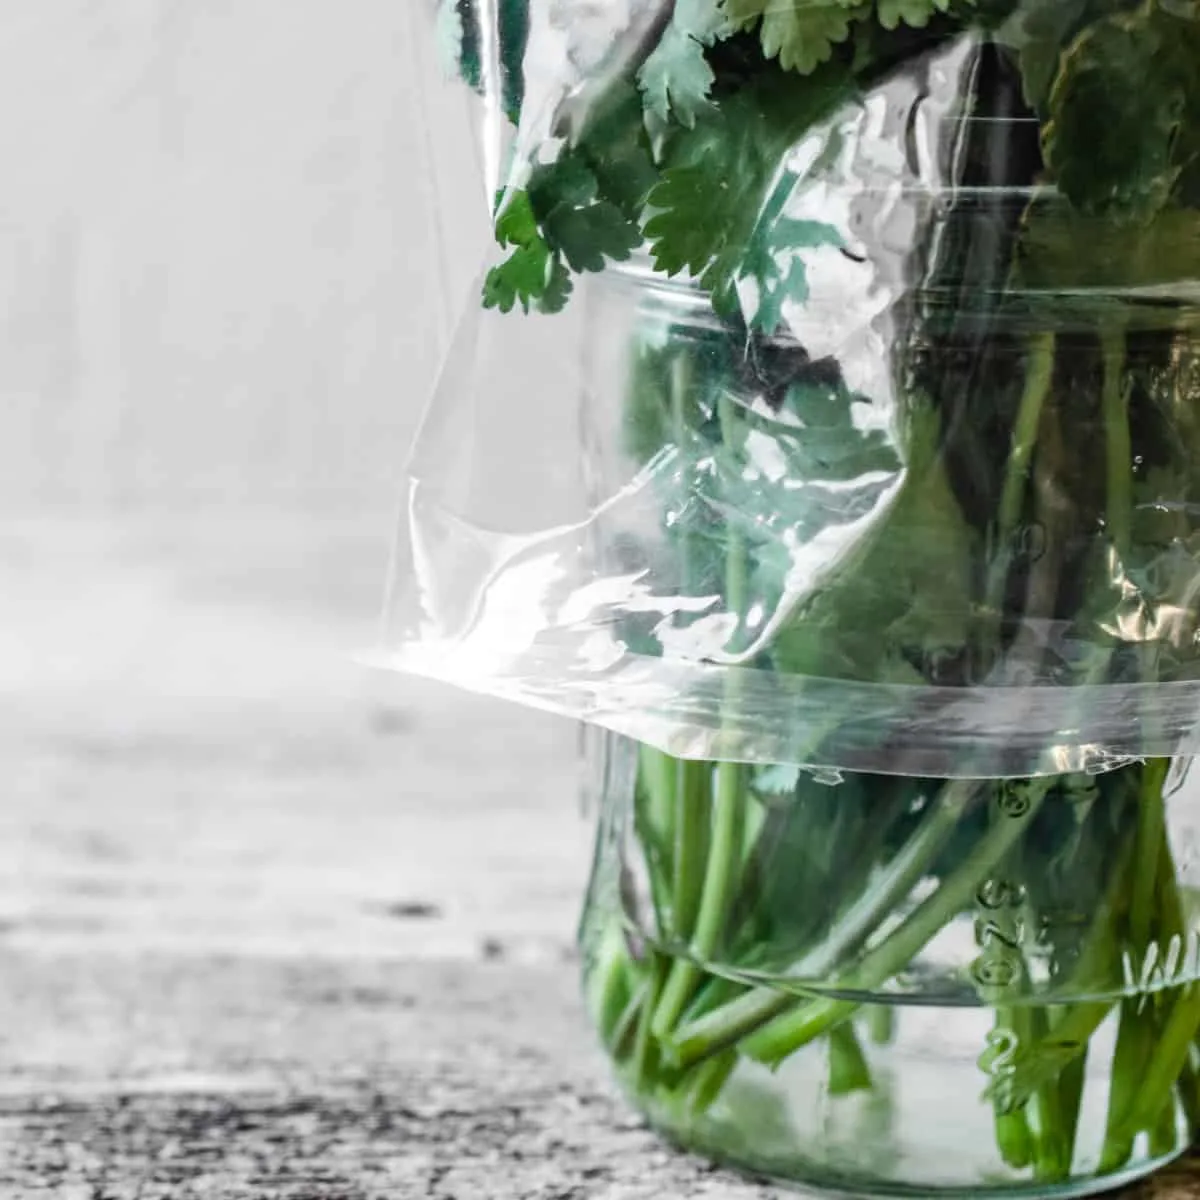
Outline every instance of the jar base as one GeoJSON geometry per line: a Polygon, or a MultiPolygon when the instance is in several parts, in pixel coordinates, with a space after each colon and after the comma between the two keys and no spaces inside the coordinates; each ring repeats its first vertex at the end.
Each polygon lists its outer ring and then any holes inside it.
{"type": "Polygon", "coordinates": [[[1072,1200],[1103,1195],[1125,1188],[1176,1162],[1188,1152],[1186,1146],[1159,1158],[1145,1159],[1103,1177],[1081,1178],[1054,1183],[1008,1183],[943,1186],[853,1177],[796,1158],[785,1175],[766,1166],[744,1161],[718,1148],[705,1145],[703,1138],[686,1138],[668,1124],[643,1111],[648,1125],[662,1140],[684,1153],[698,1156],[745,1177],[748,1181],[778,1189],[781,1194],[815,1195],[836,1200],[1072,1200]]]}

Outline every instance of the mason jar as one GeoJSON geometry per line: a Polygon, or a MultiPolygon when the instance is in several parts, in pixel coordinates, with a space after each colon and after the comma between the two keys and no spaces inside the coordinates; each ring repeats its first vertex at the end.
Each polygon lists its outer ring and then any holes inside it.
{"type": "Polygon", "coordinates": [[[588,529],[599,576],[630,582],[609,626],[627,654],[662,667],[655,701],[605,709],[587,768],[600,828],[581,931],[587,1008],[629,1100],[671,1141],[762,1176],[862,1195],[1084,1195],[1120,1186],[1185,1152],[1200,1118],[1200,970],[1194,684],[1200,620],[1200,347],[1192,281],[1126,226],[1082,218],[1039,182],[1024,116],[995,78],[980,92],[985,47],[974,43],[890,81],[795,152],[823,162],[788,197],[790,219],[831,221],[838,235],[801,251],[804,285],[777,297],[784,317],[768,334],[715,307],[697,281],[665,277],[646,259],[606,273],[587,288],[582,426],[596,521],[588,529]],[[677,692],[664,664],[688,665],[677,692]]]}

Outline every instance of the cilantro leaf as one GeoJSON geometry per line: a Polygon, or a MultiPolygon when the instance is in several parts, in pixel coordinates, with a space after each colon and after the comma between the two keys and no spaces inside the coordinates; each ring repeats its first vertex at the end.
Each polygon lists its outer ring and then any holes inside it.
{"type": "Polygon", "coordinates": [[[721,252],[725,242],[725,223],[736,214],[737,198],[732,183],[722,180],[714,181],[703,166],[685,165],[669,169],[649,195],[649,204],[656,213],[647,223],[646,232],[653,242],[653,253],[656,267],[672,275],[688,270],[697,273],[704,271],[721,252]]]}
{"type": "Polygon", "coordinates": [[[709,95],[715,76],[707,61],[703,42],[673,21],[658,45],[642,66],[638,78],[645,97],[647,117],[664,126],[673,114],[682,125],[689,128],[693,126],[698,115],[709,104],[709,95]]]}
{"type": "Polygon", "coordinates": [[[658,180],[659,170],[653,155],[643,118],[643,96],[635,81],[626,80],[611,84],[608,102],[602,112],[593,115],[586,138],[573,148],[573,156],[586,165],[596,180],[599,195],[619,208],[632,221],[640,222],[647,194],[658,180]]]}
{"type": "Polygon", "coordinates": [[[706,45],[730,36],[736,28],[722,7],[721,0],[676,0],[673,17],[673,21],[681,28],[706,45]]]}
{"type": "Polygon", "coordinates": [[[831,59],[835,47],[849,39],[853,23],[870,13],[870,3],[859,0],[724,0],[724,10],[735,25],[743,28],[761,20],[760,35],[764,55],[769,59],[777,59],[782,67],[807,75],[831,59]]]}
{"type": "Polygon", "coordinates": [[[672,162],[647,199],[652,214],[645,227],[656,266],[669,274],[690,272],[710,294],[719,312],[736,310],[738,281],[754,277],[759,285],[761,311],[754,324],[772,331],[789,288],[801,288],[800,278],[789,267],[788,278],[781,278],[775,258],[776,251],[834,240],[835,233],[826,227],[780,220],[795,177],[779,174],[794,140],[852,93],[852,82],[846,70],[832,66],[805,80],[783,71],[763,74],[756,82],[727,98],[675,146],[672,162]]]}
{"type": "Polygon", "coordinates": [[[609,262],[625,261],[642,242],[641,224],[647,194],[659,177],[643,121],[642,97],[632,79],[611,87],[605,104],[579,142],[563,147],[557,160],[532,166],[523,189],[512,191],[496,219],[495,232],[499,245],[513,248],[512,254],[489,274],[484,293],[485,304],[507,310],[517,304],[549,313],[562,309],[572,290],[571,272],[599,271],[609,262]]]}
{"type": "Polygon", "coordinates": [[[1051,88],[1058,73],[1060,62],[1065,49],[1091,20],[1108,15],[1116,6],[1113,0],[1023,0],[998,33],[998,40],[1016,52],[1020,65],[1024,96],[1027,104],[1044,118],[1051,88]],[[1107,11],[1096,11],[1101,2],[1107,11]]]}
{"type": "Polygon", "coordinates": [[[973,568],[980,536],[967,522],[955,499],[938,446],[940,423],[935,410],[920,400],[909,415],[902,486],[852,552],[835,563],[827,577],[813,581],[812,593],[771,645],[776,667],[784,672],[897,681],[907,672],[916,683],[920,678],[908,663],[933,659],[941,649],[968,645],[975,593],[973,568]]]}
{"type": "Polygon", "coordinates": [[[1062,192],[1084,213],[1106,212],[1144,219],[1163,207],[1169,199],[1179,172],[1173,160],[1174,143],[1184,114],[1185,92],[1167,68],[1174,50],[1154,4],[1149,0],[1136,10],[1111,16],[1088,26],[1064,53],[1048,101],[1048,120],[1042,129],[1043,150],[1047,165],[1062,192]]]}
{"type": "Polygon", "coordinates": [[[606,260],[625,261],[641,241],[636,210],[632,213],[600,194],[600,183],[595,173],[583,158],[569,153],[554,163],[535,168],[529,183],[530,210],[547,244],[577,272],[602,270],[606,260]]]}
{"type": "Polygon", "coordinates": [[[715,74],[706,56],[706,48],[734,33],[734,27],[720,7],[719,0],[677,0],[669,23],[661,39],[638,72],[638,84],[644,96],[648,128],[653,132],[664,132],[672,114],[683,127],[691,128],[699,114],[708,107],[710,91],[715,81],[715,74]]]}
{"type": "Polygon", "coordinates": [[[752,278],[757,285],[757,306],[750,324],[766,334],[774,334],[783,322],[784,302],[803,303],[809,296],[807,266],[801,250],[824,246],[843,247],[844,241],[839,229],[823,222],[782,218],[760,220],[739,275],[743,279],[752,278]]]}
{"type": "Polygon", "coordinates": [[[528,192],[516,191],[509,196],[496,221],[496,237],[500,246],[513,248],[512,254],[502,263],[489,271],[483,286],[483,303],[506,313],[519,304],[526,313],[534,303],[543,297],[552,281],[554,262],[550,248],[540,235],[528,192]]]}
{"type": "Polygon", "coordinates": [[[513,192],[501,208],[495,224],[495,234],[498,244],[503,247],[514,246],[527,246],[539,237],[530,192],[518,190],[513,192]]]}
{"type": "Polygon", "coordinates": [[[753,323],[755,327],[769,334],[775,332],[783,322],[783,304],[788,300],[798,303],[803,302],[808,296],[807,268],[803,260],[797,257],[792,257],[785,277],[772,261],[764,273],[760,275],[760,295],[753,323]]]}
{"type": "Polygon", "coordinates": [[[935,15],[948,13],[954,0],[878,0],[878,18],[881,25],[888,30],[894,30],[903,24],[913,28],[925,28],[935,15]]]}
{"type": "Polygon", "coordinates": [[[561,310],[572,290],[569,272],[601,271],[607,261],[624,261],[643,240],[636,215],[601,195],[598,176],[582,158],[567,152],[559,161],[535,167],[525,189],[512,192],[496,220],[495,233],[498,244],[513,250],[507,260],[488,273],[484,289],[484,304],[507,312],[519,303],[526,312],[535,304],[543,313],[561,310]]]}
{"type": "MultiPolygon", "coordinates": [[[[599,190],[598,181],[590,166],[578,156],[567,154],[553,163],[535,166],[527,185],[531,217],[546,213],[560,204],[579,206],[587,204],[596,199],[599,190]]],[[[501,227],[497,225],[497,238],[501,237],[501,227]]]]}
{"type": "Polygon", "coordinates": [[[630,222],[616,206],[606,201],[599,202],[576,207],[568,202],[557,204],[543,220],[542,226],[548,242],[557,248],[575,273],[602,271],[606,260],[625,261],[642,240],[638,226],[630,222]]]}
{"type": "Polygon", "coordinates": [[[539,311],[549,314],[560,312],[566,305],[573,290],[573,283],[569,270],[560,258],[553,258],[546,284],[539,301],[539,311]]]}
{"type": "Polygon", "coordinates": [[[526,313],[534,303],[547,293],[552,265],[550,252],[545,243],[539,241],[517,248],[503,264],[490,270],[483,286],[483,299],[485,307],[496,308],[505,313],[510,312],[518,303],[526,313]]]}

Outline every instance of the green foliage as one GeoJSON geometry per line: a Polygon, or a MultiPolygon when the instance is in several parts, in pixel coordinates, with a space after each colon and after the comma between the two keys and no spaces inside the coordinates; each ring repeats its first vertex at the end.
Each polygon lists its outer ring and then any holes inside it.
{"type": "Polygon", "coordinates": [[[1173,153],[1186,105],[1186,82],[1173,70],[1174,45],[1169,41],[1172,22],[1162,18],[1156,4],[1149,2],[1133,12],[1115,14],[1088,26],[1063,53],[1047,102],[1048,118],[1042,134],[1047,166],[1064,194],[1084,213],[1109,212],[1143,219],[1160,210],[1168,201],[1180,172],[1173,153]]]}
{"type": "MultiPolygon", "coordinates": [[[[482,57],[484,40],[480,26],[478,0],[439,0],[436,22],[440,57],[450,70],[458,73],[471,88],[480,92],[484,86],[482,57]]],[[[497,14],[501,84],[501,102],[510,121],[518,123],[524,95],[524,75],[523,62],[529,34],[528,0],[500,0],[497,14]]]]}
{"type": "Polygon", "coordinates": [[[647,116],[664,126],[673,115],[681,125],[692,127],[698,114],[708,105],[709,93],[715,78],[706,58],[704,45],[695,37],[673,23],[640,71],[639,80],[646,99],[647,116]]]}
{"type": "Polygon", "coordinates": [[[1050,291],[1091,293],[1086,301],[1095,312],[1097,293],[1115,297],[1126,290],[1164,291],[1200,279],[1200,210],[1179,208],[1162,210],[1145,224],[1114,223],[1108,216],[1085,216],[1057,204],[1032,209],[1021,234],[1016,265],[1016,280],[1023,287],[1050,291]]]}
{"type": "MultiPolygon", "coordinates": [[[[513,253],[488,279],[485,303],[557,311],[570,291],[570,276],[625,259],[645,241],[658,269],[696,277],[722,313],[736,312],[740,293],[757,304],[750,324],[767,333],[779,327],[786,302],[802,302],[808,293],[804,250],[840,243],[836,231],[816,223],[789,221],[776,199],[785,157],[792,145],[909,45],[904,29],[932,31],[910,49],[915,54],[979,20],[1017,57],[1027,102],[1039,113],[1046,173],[1081,216],[1077,234],[1054,233],[1057,244],[1086,237],[1083,217],[1144,223],[1175,204],[1200,207],[1200,40],[1196,19],[1158,0],[1000,0],[678,0],[660,34],[596,108],[583,132],[560,150],[556,163],[534,165],[528,187],[538,238],[515,243],[498,228],[498,240],[513,253]]],[[[480,32],[470,0],[445,0],[440,11],[443,36],[467,82],[478,85],[480,32]]],[[[503,0],[500,13],[507,107],[514,120],[520,107],[520,63],[528,34],[527,0],[503,0]]],[[[1172,235],[1164,224],[1105,260],[1116,273],[1135,252],[1145,262],[1159,263],[1172,235]]],[[[1113,248],[1122,238],[1105,228],[1102,245],[1113,248]]],[[[1045,245],[1046,233],[1033,233],[1027,247],[1045,245]]]]}
{"type": "Polygon", "coordinates": [[[653,131],[663,131],[672,117],[688,129],[707,107],[715,76],[706,54],[707,49],[733,32],[734,26],[711,0],[677,0],[671,20],[660,41],[648,56],[638,72],[638,81],[645,99],[647,125],[653,131]]]}
{"type": "Polygon", "coordinates": [[[737,285],[742,279],[755,278],[761,287],[759,327],[771,332],[777,323],[788,286],[804,288],[803,266],[794,256],[783,279],[774,254],[809,246],[839,243],[837,232],[817,222],[784,221],[781,213],[789,190],[777,186],[783,158],[795,139],[852,94],[852,81],[844,68],[830,67],[806,84],[780,72],[764,72],[762,77],[733,95],[676,141],[671,163],[647,199],[652,214],[645,227],[656,266],[669,274],[687,272],[697,277],[720,311],[731,312],[737,309],[737,285]]]}
{"type": "Polygon", "coordinates": [[[855,0],[843,3],[838,0],[724,0],[724,10],[735,24],[744,28],[758,22],[763,54],[769,59],[777,59],[783,68],[809,75],[833,57],[835,48],[848,40],[855,22],[870,13],[870,4],[855,0]]]}
{"type": "Polygon", "coordinates": [[[1003,24],[998,35],[1001,41],[1015,51],[1019,59],[1026,102],[1045,119],[1050,92],[1058,73],[1063,53],[1085,25],[1118,10],[1122,6],[1115,0],[1024,0],[1003,24]]]}
{"type": "Polygon", "coordinates": [[[512,249],[512,253],[503,265],[490,271],[484,283],[484,303],[507,313],[519,304],[526,313],[535,302],[545,304],[558,264],[551,250],[539,233],[528,193],[515,191],[509,198],[496,221],[496,237],[500,246],[512,249]]]}
{"type": "Polygon", "coordinates": [[[893,471],[900,484],[880,515],[825,577],[812,580],[808,594],[772,644],[772,657],[778,670],[791,673],[886,682],[921,682],[923,665],[946,650],[955,651],[969,643],[976,591],[972,565],[977,559],[980,535],[964,517],[954,497],[938,447],[939,424],[934,411],[922,404],[911,413],[901,472],[893,471]]]}
{"type": "MultiPolygon", "coordinates": [[[[1001,667],[1043,683],[1146,683],[1196,677],[1200,601],[1200,417],[1195,415],[1194,301],[1200,266],[1200,23],[1192,0],[682,0],[570,132],[517,167],[494,224],[507,258],[487,276],[485,304],[553,313],[566,304],[574,278],[647,249],[660,273],[691,276],[712,300],[710,320],[676,326],[647,300],[624,409],[626,450],[651,472],[662,528],[642,546],[654,587],[718,604],[726,656],[772,621],[749,669],[893,685],[879,720],[882,764],[906,730],[888,725],[893,706],[941,703],[950,728],[960,715],[944,693],[1001,667]],[[792,214],[805,180],[791,151],[867,89],[966,32],[974,50],[957,117],[977,117],[956,149],[956,190],[934,243],[912,246],[914,312],[893,307],[892,369],[872,412],[836,364],[788,335],[786,316],[807,299],[813,258],[851,252],[848,229],[792,214]]],[[[852,993],[883,987],[921,961],[912,916],[929,939],[972,910],[986,922],[1004,894],[1031,928],[1056,983],[1090,985],[1128,946],[1130,929],[1151,914],[1166,932],[1181,924],[1161,822],[1162,779],[1141,762],[1108,776],[961,785],[857,775],[832,788],[791,767],[713,766],[699,818],[710,854],[690,855],[677,823],[690,809],[671,759],[644,751],[636,819],[661,928],[686,868],[711,895],[707,941],[669,975],[675,1009],[651,1011],[663,986],[657,954],[642,987],[619,990],[639,1020],[639,1071],[672,1088],[688,1077],[662,1068],[691,1020],[701,1055],[746,1050],[748,990],[701,975],[715,948],[729,965],[787,971],[840,937],[852,993]],[[1081,909],[1079,920],[1044,928],[1040,916],[1081,909]],[[1128,882],[1120,867],[1132,844],[1144,858],[1128,882]],[[1018,846],[1011,831],[1021,803],[1032,817],[1018,846]],[[753,810],[743,823],[726,820],[731,803],[753,810]],[[915,835],[922,857],[903,862],[915,835]]],[[[1013,993],[1028,1026],[1016,1065],[1023,1101],[1034,1105],[1033,1134],[1051,1142],[1051,1101],[1071,1120],[1070,1059],[1081,1055],[1107,1008],[1083,1003],[1055,1015],[1079,1031],[1076,1047],[1047,1024],[1034,995],[1013,993]]],[[[768,997],[759,1014],[780,1060],[817,1037],[829,1037],[833,1092],[871,1088],[867,1057],[850,1024],[854,1003],[768,997]]],[[[468,82],[478,75],[478,50],[462,4],[444,9],[444,28],[468,82]]],[[[836,706],[802,731],[816,763],[839,725],[874,720],[836,706]]],[[[659,613],[636,613],[620,633],[635,654],[661,652],[659,613]]],[[[1177,1075],[1166,1067],[1133,1113],[1161,1111],[1177,1075]]],[[[1142,1068],[1127,1049],[1117,1053],[1112,1074],[1136,1098],[1142,1068]]],[[[1071,1152],[1041,1145],[1035,1171],[1069,1169],[1071,1152]]],[[[734,680],[720,710],[745,723],[734,680]]],[[[1063,730],[1077,726],[1072,689],[1063,687],[1063,730]]],[[[725,1077],[706,1076],[697,1094],[715,1096],[725,1077]]],[[[1120,1167],[1120,1137],[1112,1137],[1104,1162],[1120,1167]]],[[[1149,719],[1131,711],[1130,724],[1155,734],[1149,719]]],[[[977,998],[995,1004],[993,979],[977,998]]]]}
{"type": "Polygon", "coordinates": [[[878,0],[878,20],[885,29],[893,30],[902,24],[915,28],[925,28],[939,14],[946,14],[951,10],[954,0],[878,0]]]}

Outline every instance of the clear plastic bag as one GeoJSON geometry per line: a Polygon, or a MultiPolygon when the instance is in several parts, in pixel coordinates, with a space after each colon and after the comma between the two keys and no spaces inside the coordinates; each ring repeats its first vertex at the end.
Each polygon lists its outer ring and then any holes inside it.
{"type": "Polygon", "coordinates": [[[1200,901],[1194,779],[1200,672],[1200,13],[1176,0],[873,0],[692,0],[598,3],[532,0],[515,129],[497,168],[496,255],[460,328],[411,462],[386,663],[587,720],[600,831],[580,941],[589,1012],[629,1097],[680,1144],[781,1179],[866,1195],[1081,1195],[1130,1180],[1184,1151],[1200,1122],[1200,901]]]}
{"type": "MultiPolygon", "coordinates": [[[[1109,180],[1101,142],[1093,190],[1122,198],[1117,210],[1092,201],[1065,150],[1057,187],[1047,180],[1052,146],[1031,91],[1032,49],[1070,44],[1071,30],[1041,33],[1055,6],[1021,4],[993,29],[930,23],[872,44],[880,62],[856,74],[833,57],[806,74],[775,59],[742,68],[743,43],[686,27],[714,5],[558,3],[528,5],[518,99],[509,33],[506,70],[493,69],[490,108],[517,120],[496,212],[503,261],[482,284],[491,306],[466,313],[413,455],[386,662],[591,721],[679,755],[948,776],[1019,775],[1102,769],[1131,757],[1195,751],[1200,613],[1199,219],[1186,194],[1158,204],[1143,197],[1157,177],[1109,180]],[[717,83],[694,111],[655,74],[656,55],[677,66],[680,53],[704,54],[707,39],[717,83]],[[605,226],[638,171],[656,171],[635,240],[605,226]],[[531,221],[564,251],[522,263],[531,221]],[[658,210],[673,199],[697,227],[664,231],[658,210]],[[654,167],[655,146],[674,138],[674,157],[654,167]],[[545,286],[536,298],[522,291],[522,270],[545,286]]],[[[1138,45],[1136,16],[1101,33],[1138,45]]],[[[1194,19],[1163,13],[1164,26],[1195,36],[1194,19]]],[[[1058,96],[1051,121],[1078,115],[1058,96]]]]}

